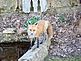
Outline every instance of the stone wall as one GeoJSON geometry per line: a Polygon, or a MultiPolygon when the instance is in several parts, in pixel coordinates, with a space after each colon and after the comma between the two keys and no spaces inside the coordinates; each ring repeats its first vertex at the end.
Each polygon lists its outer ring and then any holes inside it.
{"type": "MultiPolygon", "coordinates": [[[[21,1],[23,0],[1,0],[0,3],[0,10],[1,14],[3,12],[8,12],[15,11],[17,7],[18,5],[20,10],[22,7],[22,2],[21,1]]],[[[79,0],[47,0],[48,4],[48,8],[51,8],[49,7],[54,8],[59,8],[60,10],[60,6],[63,10],[62,6],[63,7],[74,6],[72,5],[76,6],[74,5],[79,5],[79,0]]],[[[39,1],[40,1],[41,0],[39,0],[39,1]]],[[[66,7],[66,9],[67,9],[67,8],[66,7]]]]}
{"type": "Polygon", "coordinates": [[[79,5],[79,0],[48,0],[48,13],[52,14],[63,13],[71,13],[76,10],[79,5]]]}
{"type": "Polygon", "coordinates": [[[14,11],[17,5],[17,4],[16,0],[0,0],[0,12],[7,12],[14,11]]]}
{"type": "Polygon", "coordinates": [[[17,60],[19,61],[44,61],[44,59],[48,54],[48,50],[51,43],[50,44],[50,40],[49,42],[47,38],[46,42],[45,40],[44,43],[39,45],[39,48],[36,48],[36,45],[35,45],[29,50],[21,57],[17,60]]]}
{"type": "Polygon", "coordinates": [[[55,7],[66,7],[64,6],[68,7],[66,6],[71,6],[72,4],[77,5],[79,4],[79,0],[48,0],[48,7],[50,7],[50,6],[54,8],[55,7]]]}

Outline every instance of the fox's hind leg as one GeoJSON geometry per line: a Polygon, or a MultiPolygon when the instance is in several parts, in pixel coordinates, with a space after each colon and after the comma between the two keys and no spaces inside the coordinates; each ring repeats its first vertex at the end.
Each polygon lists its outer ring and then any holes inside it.
{"type": "Polygon", "coordinates": [[[49,38],[51,39],[53,36],[53,29],[51,24],[49,22],[49,25],[47,29],[47,33],[49,38]]]}

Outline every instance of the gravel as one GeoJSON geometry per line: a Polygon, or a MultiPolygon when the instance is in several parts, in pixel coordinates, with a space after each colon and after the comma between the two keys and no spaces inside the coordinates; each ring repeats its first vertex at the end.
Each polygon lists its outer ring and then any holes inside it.
{"type": "MultiPolygon", "coordinates": [[[[72,12],[72,14],[63,13],[65,14],[61,13],[63,14],[51,15],[43,15],[42,19],[50,21],[51,25],[52,23],[54,33],[53,37],[51,41],[52,42],[49,49],[49,55],[52,56],[65,57],[74,56],[81,55],[81,39],[80,34],[77,38],[78,31],[77,30],[77,26],[75,26],[75,20],[72,12]],[[61,15],[64,16],[64,20],[59,19],[59,18],[61,15]]],[[[12,27],[10,28],[16,27],[16,21],[19,20],[20,20],[21,27],[23,25],[25,21],[31,17],[32,17],[32,16],[31,12],[28,16],[28,14],[12,13],[11,14],[7,14],[7,15],[0,16],[0,32],[2,32],[5,28],[12,27]]],[[[77,17],[76,23],[79,18],[80,20],[79,16],[81,15],[80,12],[80,11],[76,13],[76,19],[77,17]]]]}

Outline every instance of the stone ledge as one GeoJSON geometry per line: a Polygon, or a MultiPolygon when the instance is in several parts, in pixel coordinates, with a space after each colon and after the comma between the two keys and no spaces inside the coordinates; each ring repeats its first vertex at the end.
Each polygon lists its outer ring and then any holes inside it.
{"type": "Polygon", "coordinates": [[[36,48],[36,45],[35,45],[23,55],[23,56],[18,59],[18,61],[44,61],[44,59],[48,54],[48,50],[50,45],[50,41],[48,41],[48,39],[42,44],[40,44],[39,48],[36,48]]]}

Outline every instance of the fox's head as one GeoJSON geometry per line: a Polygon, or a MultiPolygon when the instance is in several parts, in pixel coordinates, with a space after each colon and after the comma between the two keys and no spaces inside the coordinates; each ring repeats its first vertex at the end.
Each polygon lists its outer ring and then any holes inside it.
{"type": "Polygon", "coordinates": [[[36,34],[37,30],[37,25],[28,25],[28,32],[27,30],[29,38],[34,38],[36,34]]]}

